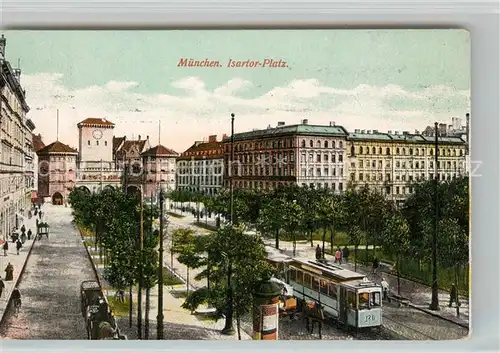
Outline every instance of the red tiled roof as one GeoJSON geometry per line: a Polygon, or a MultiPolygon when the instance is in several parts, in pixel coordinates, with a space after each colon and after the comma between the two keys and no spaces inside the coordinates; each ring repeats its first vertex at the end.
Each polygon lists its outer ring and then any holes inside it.
{"type": "Polygon", "coordinates": [[[103,118],[88,118],[84,120],[77,124],[78,127],[86,125],[94,125],[108,127],[113,127],[116,125],[115,124],[103,118]]]}
{"type": "Polygon", "coordinates": [[[180,155],[182,156],[177,159],[206,158],[210,159],[217,158],[222,158],[224,154],[223,152],[222,141],[218,141],[214,142],[210,142],[196,143],[194,144],[184,152],[180,155]],[[217,151],[212,154],[208,153],[210,151],[217,151]]]}
{"type": "Polygon", "coordinates": [[[144,156],[178,156],[178,153],[171,149],[164,147],[166,146],[160,145],[158,145],[154,147],[149,149],[143,153],[141,154],[144,156]]]}
{"type": "Polygon", "coordinates": [[[42,138],[40,134],[36,135],[33,134],[32,136],[33,150],[36,152],[40,150],[45,147],[45,145],[42,140],[42,138]]]}
{"type": "Polygon", "coordinates": [[[56,141],[44,147],[38,151],[37,152],[38,155],[45,154],[58,153],[77,154],[77,151],[74,149],[65,144],[58,141],[56,141]]]}

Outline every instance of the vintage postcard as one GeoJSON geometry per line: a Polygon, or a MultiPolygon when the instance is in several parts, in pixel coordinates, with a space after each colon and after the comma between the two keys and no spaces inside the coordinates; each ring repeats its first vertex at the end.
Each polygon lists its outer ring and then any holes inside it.
{"type": "Polygon", "coordinates": [[[470,38],[467,30],[223,30],[101,31],[4,31],[0,39],[1,87],[0,114],[0,243],[2,247],[0,291],[1,340],[59,339],[120,340],[461,340],[469,336],[469,181],[478,168],[470,160],[470,38]]]}

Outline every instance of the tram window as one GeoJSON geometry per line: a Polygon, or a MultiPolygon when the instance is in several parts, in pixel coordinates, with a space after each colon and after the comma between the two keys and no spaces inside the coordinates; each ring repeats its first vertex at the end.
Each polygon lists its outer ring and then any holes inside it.
{"type": "Polygon", "coordinates": [[[350,291],[348,291],[347,294],[347,299],[349,308],[354,309],[356,308],[356,297],[354,292],[350,291]]]}
{"type": "Polygon", "coordinates": [[[327,295],[328,295],[328,283],[326,281],[322,280],[320,281],[321,285],[321,293],[327,295]]]}
{"type": "Polygon", "coordinates": [[[317,278],[313,277],[312,278],[312,289],[317,292],[319,292],[319,280],[317,278]]]}
{"type": "Polygon", "coordinates": [[[359,301],[359,305],[358,308],[361,309],[369,308],[369,305],[370,293],[359,293],[358,296],[359,301]]]}
{"type": "Polygon", "coordinates": [[[334,284],[330,283],[328,285],[328,295],[334,299],[337,299],[337,288],[334,284]]]}
{"type": "Polygon", "coordinates": [[[296,282],[300,285],[304,284],[303,283],[303,272],[299,270],[297,270],[296,273],[296,282]]]}
{"type": "Polygon", "coordinates": [[[373,307],[377,307],[381,305],[381,300],[380,292],[375,292],[371,293],[371,306],[373,307]]]}
{"type": "Polygon", "coordinates": [[[311,275],[306,273],[304,273],[304,281],[303,285],[308,288],[311,288],[311,275]]]}
{"type": "Polygon", "coordinates": [[[292,268],[289,273],[289,279],[292,281],[296,281],[297,274],[296,270],[292,268]]]}

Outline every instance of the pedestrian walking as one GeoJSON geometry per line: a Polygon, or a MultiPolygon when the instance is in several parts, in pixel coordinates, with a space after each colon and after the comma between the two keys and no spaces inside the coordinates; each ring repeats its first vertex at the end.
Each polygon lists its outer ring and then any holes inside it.
{"type": "Polygon", "coordinates": [[[379,266],[379,262],[378,258],[375,257],[373,260],[372,269],[372,273],[375,274],[376,274],[379,266]]]}
{"type": "Polygon", "coordinates": [[[452,284],[451,287],[450,292],[449,307],[452,307],[453,302],[455,302],[457,307],[461,306],[460,305],[460,303],[458,299],[458,292],[455,284],[452,284]]]}
{"type": "Polygon", "coordinates": [[[24,233],[26,232],[26,229],[24,223],[21,228],[21,232],[24,233]]]}
{"type": "Polygon", "coordinates": [[[26,233],[23,232],[21,235],[21,241],[23,245],[26,241],[26,233]]]}
{"type": "Polygon", "coordinates": [[[386,300],[388,299],[389,285],[385,278],[383,278],[381,284],[383,292],[383,299],[386,300]]]}
{"type": "Polygon", "coordinates": [[[322,257],[322,249],[321,249],[319,244],[317,244],[316,251],[316,260],[320,260],[322,257]]]}
{"type": "Polygon", "coordinates": [[[30,228],[27,233],[28,239],[29,240],[31,240],[32,232],[30,228]]]}
{"type": "Polygon", "coordinates": [[[12,281],[13,279],[13,275],[14,269],[13,265],[9,262],[6,268],[5,269],[6,274],[5,279],[7,281],[12,281]]]}
{"type": "Polygon", "coordinates": [[[3,245],[4,256],[7,256],[7,252],[9,247],[8,245],[8,241],[5,241],[3,245]]]}
{"type": "Polygon", "coordinates": [[[339,264],[342,264],[342,254],[340,250],[340,248],[338,248],[335,254],[335,262],[339,264]]]}
{"type": "Polygon", "coordinates": [[[349,252],[349,248],[348,250],[347,246],[344,246],[343,250],[342,248],[342,258],[345,262],[346,263],[348,262],[349,252]]]}
{"type": "Polygon", "coordinates": [[[1,277],[0,278],[0,299],[2,296],[2,294],[5,287],[5,285],[1,277]]]}
{"type": "Polygon", "coordinates": [[[20,239],[18,239],[16,243],[17,256],[18,254],[19,256],[19,252],[22,247],[22,243],[20,239]]]}

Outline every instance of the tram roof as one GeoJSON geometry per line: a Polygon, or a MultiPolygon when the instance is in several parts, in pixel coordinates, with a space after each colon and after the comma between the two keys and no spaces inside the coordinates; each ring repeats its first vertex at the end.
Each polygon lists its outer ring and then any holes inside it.
{"type": "Polygon", "coordinates": [[[307,270],[311,268],[317,271],[321,271],[322,275],[347,281],[352,280],[365,278],[365,275],[349,270],[343,268],[339,266],[329,263],[324,264],[316,261],[312,261],[308,258],[293,258],[294,261],[301,264],[301,267],[307,270]]]}

